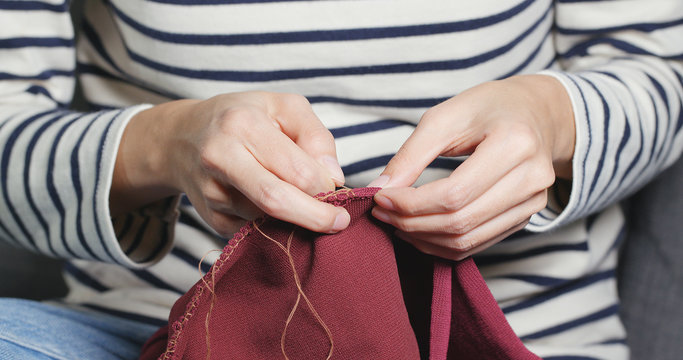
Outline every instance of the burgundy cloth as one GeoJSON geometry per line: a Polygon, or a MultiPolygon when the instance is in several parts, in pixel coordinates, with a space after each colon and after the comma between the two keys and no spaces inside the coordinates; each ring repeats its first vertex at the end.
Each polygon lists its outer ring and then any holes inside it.
{"type": "MultiPolygon", "coordinates": [[[[411,258],[425,259],[425,255],[403,245],[396,247],[401,269],[397,268],[391,228],[375,220],[370,213],[377,188],[363,188],[328,194],[323,200],[346,208],[351,216],[350,227],[335,235],[313,233],[270,217],[255,223],[261,231],[284,246],[293,230],[291,252],[303,290],[331,332],[334,346],[331,359],[418,359],[431,351],[431,359],[537,359],[514,334],[471,259],[458,262],[435,261],[428,256],[430,275],[425,279],[417,269],[412,273],[411,258]],[[426,294],[432,306],[420,306],[424,297],[424,280],[433,284],[433,293],[426,294]]],[[[174,304],[168,326],[155,333],[144,346],[140,359],[206,359],[209,350],[211,359],[284,359],[280,342],[287,318],[295,303],[298,292],[289,260],[285,252],[265,237],[250,223],[232,238],[208,274],[174,304]]],[[[326,359],[331,344],[324,330],[302,298],[286,332],[285,353],[289,359],[326,359]]]]}

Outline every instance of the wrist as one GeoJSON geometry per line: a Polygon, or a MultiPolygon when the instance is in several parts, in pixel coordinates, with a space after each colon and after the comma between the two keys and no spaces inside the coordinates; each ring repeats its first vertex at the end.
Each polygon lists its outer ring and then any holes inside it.
{"type": "Polygon", "coordinates": [[[181,192],[173,164],[172,150],[169,146],[172,134],[183,117],[183,111],[192,104],[194,100],[179,100],[155,106],[140,112],[132,117],[126,127],[118,149],[110,196],[110,208],[112,216],[127,212],[167,197],[176,195],[181,192]]]}
{"type": "Polygon", "coordinates": [[[572,162],[575,146],[576,134],[574,116],[571,100],[564,87],[558,80],[551,76],[545,75],[523,75],[513,77],[508,80],[522,83],[523,89],[529,93],[530,107],[537,109],[537,119],[544,130],[552,158],[553,166],[556,176],[560,178],[570,179],[572,175],[572,162]]]}

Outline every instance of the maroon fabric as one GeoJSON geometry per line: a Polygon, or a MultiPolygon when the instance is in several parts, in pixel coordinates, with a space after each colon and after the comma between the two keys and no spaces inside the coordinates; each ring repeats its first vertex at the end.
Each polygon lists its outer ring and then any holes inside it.
{"type": "MultiPolygon", "coordinates": [[[[316,234],[270,218],[246,226],[231,240],[210,272],[174,304],[169,319],[169,326],[156,333],[144,347],[141,359],[284,359],[281,340],[286,321],[297,299],[298,292],[289,259],[282,249],[262,235],[255,226],[285,247],[293,230],[291,252],[303,290],[331,333],[333,341],[332,359],[420,359],[418,340],[411,324],[415,319],[429,321],[432,309],[410,308],[412,313],[410,317],[404,301],[414,304],[413,298],[421,296],[419,281],[401,283],[392,244],[392,229],[374,219],[370,214],[373,196],[378,189],[363,188],[328,194],[323,200],[347,209],[351,216],[350,227],[335,235],[316,234]]],[[[450,308],[451,320],[437,323],[438,344],[431,346],[449,359],[539,359],[526,349],[512,331],[471,259],[456,263],[450,263],[452,273],[443,265],[434,279],[434,293],[439,296],[434,314],[443,314],[444,309],[450,308]],[[451,296],[443,296],[449,286],[451,296]],[[449,276],[452,284],[443,284],[449,276]],[[446,306],[443,299],[452,303],[446,306]]],[[[327,333],[302,298],[287,329],[284,352],[289,359],[326,359],[331,346],[327,333]]],[[[410,257],[401,256],[398,261],[409,261],[410,257]]],[[[411,268],[409,263],[402,265],[403,270],[411,268]]],[[[430,339],[419,339],[422,344],[430,339]]]]}

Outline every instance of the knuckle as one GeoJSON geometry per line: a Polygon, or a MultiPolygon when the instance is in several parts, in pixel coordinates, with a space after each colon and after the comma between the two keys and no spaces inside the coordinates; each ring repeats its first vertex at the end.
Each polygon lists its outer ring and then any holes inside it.
{"type": "Polygon", "coordinates": [[[471,231],[474,226],[474,219],[472,215],[462,212],[458,212],[449,216],[446,229],[448,233],[456,234],[461,235],[471,231]]]}
{"type": "Polygon", "coordinates": [[[460,252],[465,252],[470,250],[474,248],[476,243],[474,239],[470,236],[460,236],[452,241],[449,245],[449,248],[455,251],[460,252]]]}
{"type": "Polygon", "coordinates": [[[444,195],[441,199],[442,203],[442,207],[446,210],[456,210],[462,207],[464,203],[465,199],[465,193],[460,186],[456,185],[451,185],[448,189],[444,195]]]}
{"type": "Polygon", "coordinates": [[[219,169],[220,157],[220,152],[215,150],[212,143],[208,143],[201,149],[199,153],[200,163],[203,168],[211,170],[219,169]]]}
{"type": "Polygon", "coordinates": [[[298,188],[306,192],[314,189],[318,183],[318,172],[315,170],[304,161],[294,161],[291,165],[291,169],[294,182],[298,188]]]}
{"type": "Polygon", "coordinates": [[[548,196],[547,191],[543,191],[540,195],[536,196],[533,203],[534,213],[538,212],[542,210],[547,206],[548,196]]]}
{"type": "Polygon", "coordinates": [[[442,110],[437,106],[430,108],[424,112],[419,122],[422,123],[430,123],[436,121],[441,118],[442,110]]]}
{"type": "Polygon", "coordinates": [[[412,221],[408,221],[405,219],[400,218],[396,218],[392,216],[390,216],[392,224],[401,230],[408,233],[412,233],[417,231],[419,230],[416,223],[412,221]]]}
{"type": "Polygon", "coordinates": [[[536,155],[540,147],[540,140],[534,130],[528,125],[519,123],[510,126],[507,130],[508,134],[508,138],[512,140],[511,147],[515,154],[522,158],[527,158],[536,155]]]}
{"type": "Polygon", "coordinates": [[[312,126],[307,130],[306,135],[308,141],[318,148],[324,148],[328,146],[334,142],[334,138],[331,132],[321,124],[318,124],[321,126],[312,126]]]}
{"type": "Polygon", "coordinates": [[[300,109],[306,107],[311,107],[310,103],[306,97],[302,95],[298,94],[290,93],[283,93],[279,95],[279,101],[281,106],[285,108],[292,109],[300,109]]]}
{"type": "Polygon", "coordinates": [[[270,185],[262,185],[258,197],[259,206],[262,210],[270,215],[277,217],[285,208],[285,203],[283,191],[280,186],[270,185]]]}

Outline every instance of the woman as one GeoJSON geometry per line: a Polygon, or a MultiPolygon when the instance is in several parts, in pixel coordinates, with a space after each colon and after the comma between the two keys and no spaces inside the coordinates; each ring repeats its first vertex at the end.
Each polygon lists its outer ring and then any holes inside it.
{"type": "Polygon", "coordinates": [[[74,48],[67,4],[0,1],[0,13],[6,32],[0,66],[2,173],[0,232],[5,240],[43,253],[71,259],[65,270],[71,293],[61,303],[50,305],[3,299],[4,322],[2,351],[36,357],[135,357],[142,342],[167,316],[170,305],[197,280],[196,265],[207,250],[218,248],[245,221],[265,213],[316,231],[333,233],[344,229],[350,220],[345,211],[316,201],[309,196],[339,186],[381,186],[372,215],[397,227],[397,235],[424,252],[455,260],[475,254],[481,271],[511,325],[530,350],[543,357],[627,358],[625,334],[618,318],[614,268],[624,220],[616,202],[642,185],[680,156],[683,143],[681,132],[683,59],[683,4],[679,1],[556,1],[413,2],[409,1],[125,1],[87,2],[78,44],[74,48]],[[69,112],[76,67],[86,100],[97,112],[69,112]],[[24,329],[50,324],[39,336],[27,336],[24,329]],[[44,337],[58,343],[63,335],[68,346],[42,346],[44,337]]]}

